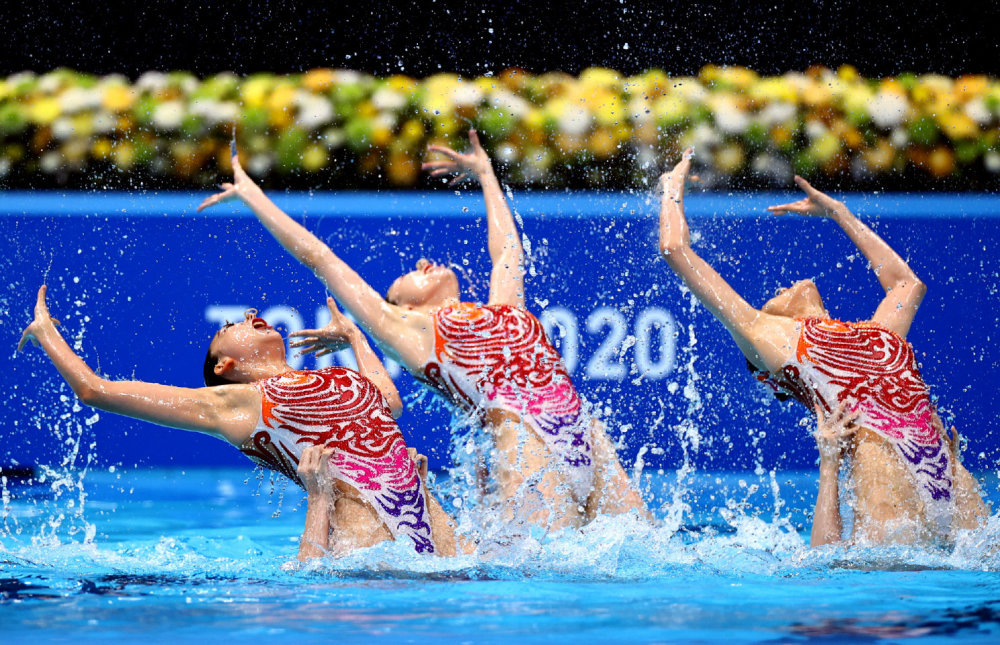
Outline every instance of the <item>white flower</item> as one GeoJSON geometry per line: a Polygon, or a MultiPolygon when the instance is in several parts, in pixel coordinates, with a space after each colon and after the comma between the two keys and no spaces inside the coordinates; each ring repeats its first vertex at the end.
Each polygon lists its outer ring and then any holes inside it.
{"type": "Polygon", "coordinates": [[[53,122],[51,128],[52,136],[57,140],[62,141],[71,138],[75,133],[75,129],[71,120],[65,117],[60,117],[53,122]]]}
{"type": "Polygon", "coordinates": [[[185,106],[180,100],[171,100],[160,104],[154,110],[152,116],[152,122],[158,128],[164,130],[175,130],[180,126],[185,114],[185,106]]]}
{"type": "Polygon", "coordinates": [[[751,122],[747,114],[741,110],[731,98],[723,96],[714,96],[709,101],[709,106],[712,111],[715,124],[722,132],[729,134],[739,134],[744,133],[751,122]]]}
{"type": "Polygon", "coordinates": [[[335,127],[330,127],[323,132],[322,137],[327,147],[331,149],[336,149],[343,145],[346,138],[342,130],[335,127]]]}
{"type": "Polygon", "coordinates": [[[805,125],[805,131],[810,140],[815,140],[827,134],[828,128],[820,121],[814,119],[808,120],[805,125]]]}
{"type": "Polygon", "coordinates": [[[768,104],[756,114],[756,119],[765,126],[768,127],[787,122],[794,118],[797,114],[797,109],[794,104],[784,101],[777,101],[768,104]]]}
{"type": "Polygon", "coordinates": [[[572,136],[579,136],[589,131],[592,123],[592,116],[584,107],[568,105],[557,118],[558,129],[563,133],[572,136]]]}
{"type": "Polygon", "coordinates": [[[333,72],[334,83],[338,85],[351,85],[358,84],[366,78],[362,73],[353,70],[339,69],[333,72]]]}
{"type": "Polygon", "coordinates": [[[201,117],[211,124],[228,123],[236,121],[239,115],[239,108],[234,102],[228,101],[219,101],[212,99],[195,99],[189,105],[189,110],[191,114],[201,117]]]}
{"type": "Polygon", "coordinates": [[[166,75],[157,71],[148,71],[140,76],[137,80],[134,87],[137,91],[144,92],[150,92],[160,90],[167,86],[168,83],[166,75]]]}
{"type": "Polygon", "coordinates": [[[882,90],[878,92],[868,103],[869,114],[877,127],[888,129],[896,127],[905,121],[909,113],[910,108],[906,97],[896,92],[882,90]]]}
{"type": "Polygon", "coordinates": [[[516,161],[518,157],[518,151],[514,146],[505,143],[498,147],[495,153],[496,158],[501,162],[508,163],[516,161]]]}
{"type": "Polygon", "coordinates": [[[996,151],[988,151],[984,157],[984,164],[989,171],[995,173],[1000,173],[1000,154],[996,151]]]}
{"type": "Polygon", "coordinates": [[[48,173],[53,173],[59,170],[63,164],[63,159],[59,152],[53,150],[42,154],[39,160],[39,166],[42,171],[48,173]]]}
{"type": "Polygon", "coordinates": [[[985,102],[981,97],[976,97],[966,103],[963,110],[968,117],[980,125],[986,125],[991,121],[992,115],[985,102]]]}
{"type": "Polygon", "coordinates": [[[389,87],[382,87],[374,93],[371,99],[373,105],[380,111],[395,111],[405,107],[408,98],[403,94],[394,90],[389,87]]]}
{"type": "Polygon", "coordinates": [[[94,131],[98,133],[109,133],[115,130],[117,123],[116,117],[112,114],[104,110],[101,110],[94,115],[93,122],[94,131]]]}
{"type": "Polygon", "coordinates": [[[680,78],[675,81],[671,89],[671,93],[679,94],[687,103],[702,103],[708,94],[708,92],[697,79],[691,78],[680,78]]]}
{"type": "Polygon", "coordinates": [[[4,177],[10,172],[11,166],[11,161],[5,157],[0,159],[0,177],[4,177]]]}
{"type": "Polygon", "coordinates": [[[266,174],[273,164],[273,160],[268,154],[258,154],[252,156],[246,164],[247,171],[252,175],[260,176],[266,174]]]}
{"type": "Polygon", "coordinates": [[[895,128],[890,135],[890,140],[893,147],[900,149],[906,146],[909,141],[909,136],[904,128],[895,128]]]}
{"type": "Polygon", "coordinates": [[[627,109],[627,114],[632,121],[637,124],[645,124],[652,120],[653,116],[651,103],[642,96],[635,96],[629,102],[627,109]]]}
{"type": "Polygon", "coordinates": [[[300,90],[296,94],[295,101],[298,107],[296,122],[302,127],[309,131],[332,121],[335,115],[331,102],[324,97],[300,90]]]}
{"type": "Polygon", "coordinates": [[[686,141],[685,147],[689,147],[710,149],[716,145],[721,141],[721,137],[716,130],[705,123],[699,123],[696,127],[689,131],[685,137],[686,141]]]}
{"type": "Polygon", "coordinates": [[[101,91],[96,88],[91,88],[87,89],[76,87],[71,87],[62,92],[58,98],[61,110],[65,114],[73,114],[81,111],[93,109],[97,107],[101,104],[101,91]]]}
{"type": "Polygon", "coordinates": [[[54,93],[62,87],[63,81],[62,77],[53,72],[41,77],[38,83],[37,88],[38,91],[45,94],[50,94],[54,93]]]}
{"type": "Polygon", "coordinates": [[[453,103],[457,106],[472,106],[476,105],[482,100],[483,92],[475,83],[460,83],[455,88],[452,94],[453,103]]]}
{"type": "Polygon", "coordinates": [[[527,101],[513,93],[505,89],[500,88],[493,91],[489,99],[489,101],[493,106],[510,114],[515,117],[521,117],[529,113],[532,108],[531,104],[527,101]]]}

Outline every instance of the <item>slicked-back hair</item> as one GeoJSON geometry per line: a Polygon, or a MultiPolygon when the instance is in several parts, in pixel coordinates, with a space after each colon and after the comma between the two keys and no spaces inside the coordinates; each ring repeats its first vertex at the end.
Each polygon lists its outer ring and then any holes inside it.
{"type": "Polygon", "coordinates": [[[206,355],[203,370],[203,378],[206,386],[210,387],[215,386],[231,384],[235,383],[216,373],[215,368],[218,362],[219,357],[213,353],[210,345],[206,355]]]}

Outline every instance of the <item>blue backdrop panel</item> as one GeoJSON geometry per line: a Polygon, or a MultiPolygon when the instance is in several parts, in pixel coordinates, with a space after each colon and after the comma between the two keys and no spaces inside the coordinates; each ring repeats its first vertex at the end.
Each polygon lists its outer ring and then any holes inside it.
{"type": "MultiPolygon", "coordinates": [[[[51,311],[91,366],[105,376],[198,387],[207,342],[222,322],[253,306],[284,332],[325,323],[325,293],[316,279],[288,256],[243,207],[229,204],[199,215],[194,211],[203,194],[40,194],[6,193],[0,201],[4,282],[0,336],[8,361],[0,382],[6,417],[0,463],[83,463],[192,466],[240,464],[242,456],[218,440],[81,409],[38,349],[16,357],[13,349],[30,313],[37,286],[47,281],[51,311]]],[[[656,207],[646,197],[627,194],[549,193],[514,195],[531,258],[527,289],[529,307],[541,317],[560,348],[583,396],[604,416],[629,463],[639,455],[650,467],[675,468],[686,452],[701,467],[742,469],[809,467],[816,454],[800,405],[773,401],[753,380],[727,333],[684,289],[658,255],[656,207]]],[[[930,289],[910,334],[929,385],[969,443],[967,462],[976,469],[995,467],[997,454],[992,434],[1000,385],[997,340],[1000,198],[957,196],[848,195],[844,200],[909,261],[930,289]]],[[[695,248],[754,306],[800,277],[816,280],[832,314],[843,319],[869,318],[883,296],[863,257],[831,221],[766,214],[765,206],[799,197],[787,194],[690,196],[687,202],[695,248]]],[[[314,231],[381,292],[421,257],[452,264],[460,273],[467,300],[485,300],[489,270],[484,214],[478,190],[457,193],[311,194],[277,195],[276,202],[314,231]]],[[[410,441],[440,466],[448,460],[449,414],[405,374],[396,379],[410,405],[400,422],[410,441]]]]}

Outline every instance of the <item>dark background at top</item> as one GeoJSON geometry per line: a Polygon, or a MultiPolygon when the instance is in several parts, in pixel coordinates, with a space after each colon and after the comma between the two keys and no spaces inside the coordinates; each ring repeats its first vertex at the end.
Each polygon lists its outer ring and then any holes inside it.
{"type": "Polygon", "coordinates": [[[881,76],[903,72],[1000,73],[1000,10],[990,2],[969,10],[961,3],[862,3],[813,1],[749,3],[715,2],[503,2],[326,2],[323,6],[258,0],[241,3],[171,1],[122,3],[38,0],[34,2],[0,1],[0,74],[65,66],[94,73],[121,72],[133,77],[149,69],[185,69],[203,75],[223,70],[293,72],[320,66],[347,67],[378,74],[402,72],[419,77],[443,70],[472,75],[517,66],[536,72],[558,70],[574,73],[595,64],[631,73],[658,66],[673,74],[690,74],[708,63],[745,65],[766,74],[803,69],[813,64],[855,64],[864,75],[881,76]]]}

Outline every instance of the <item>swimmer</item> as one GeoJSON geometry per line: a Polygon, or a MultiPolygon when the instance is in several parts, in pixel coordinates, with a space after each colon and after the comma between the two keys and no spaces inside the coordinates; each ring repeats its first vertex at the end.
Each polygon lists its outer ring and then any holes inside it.
{"type": "MultiPolygon", "coordinates": [[[[330,350],[349,345],[357,358],[358,370],[336,367],[314,370],[294,370],[286,364],[283,337],[250,309],[242,322],[224,325],[211,340],[204,367],[205,388],[185,388],[138,381],[112,381],[97,376],[63,339],[48,311],[44,284],[39,290],[32,321],[24,331],[17,350],[21,351],[28,342],[41,347],[84,405],[165,426],[208,434],[230,443],[260,465],[270,468],[307,487],[296,468],[306,447],[317,445],[326,450],[330,474],[327,490],[317,497],[330,508],[311,503],[306,516],[329,515],[336,542],[328,549],[336,556],[392,538],[411,540],[417,552],[454,556],[457,547],[453,522],[425,486],[395,420],[402,408],[397,390],[360,330],[337,310],[332,298],[328,300],[332,323],[327,328],[330,350]]],[[[316,555],[315,530],[307,523],[299,558],[316,555]]]]}
{"type": "Polygon", "coordinates": [[[811,543],[815,545],[841,541],[837,485],[841,445],[850,461],[849,475],[855,498],[852,540],[865,543],[913,543],[951,540],[956,530],[975,528],[989,515],[974,479],[959,462],[956,435],[948,436],[932,403],[906,336],[926,288],[905,262],[887,244],[838,201],[818,191],[800,177],[794,179],[807,196],[802,200],[768,208],[775,216],[787,213],[830,218],[844,230],[875,270],[886,295],[869,322],[840,322],[829,317],[815,283],[805,279],[780,292],[759,310],[752,307],[692,250],[683,207],[683,193],[692,155],[689,149],[674,170],[661,176],[660,250],[669,265],[729,332],[761,379],[780,395],[792,396],[820,414],[821,492],[811,543]],[[829,437],[832,427],[846,429],[831,448],[829,437]],[[837,511],[836,521],[820,512],[837,511]]]}
{"type": "MultiPolygon", "coordinates": [[[[515,502],[504,505],[505,518],[550,528],[577,527],[600,513],[646,512],[641,496],[633,489],[601,424],[586,413],[557,351],[550,345],[538,320],[526,309],[523,284],[525,265],[520,237],[500,184],[474,130],[469,133],[472,151],[464,155],[439,145],[428,148],[445,158],[423,164],[433,177],[454,173],[457,180],[472,176],[480,182],[487,211],[488,247],[492,263],[488,304],[480,305],[460,302],[457,275],[449,268],[420,258],[415,269],[394,281],[385,299],[321,241],[274,205],[233,159],[234,181],[203,202],[198,210],[228,199],[241,199],[271,233],[298,261],[310,268],[389,356],[459,409],[477,414],[494,445],[492,466],[501,499],[515,502]],[[538,494],[541,503],[524,501],[538,494]]],[[[298,346],[325,347],[328,342],[327,329],[297,332],[298,346]]]]}

